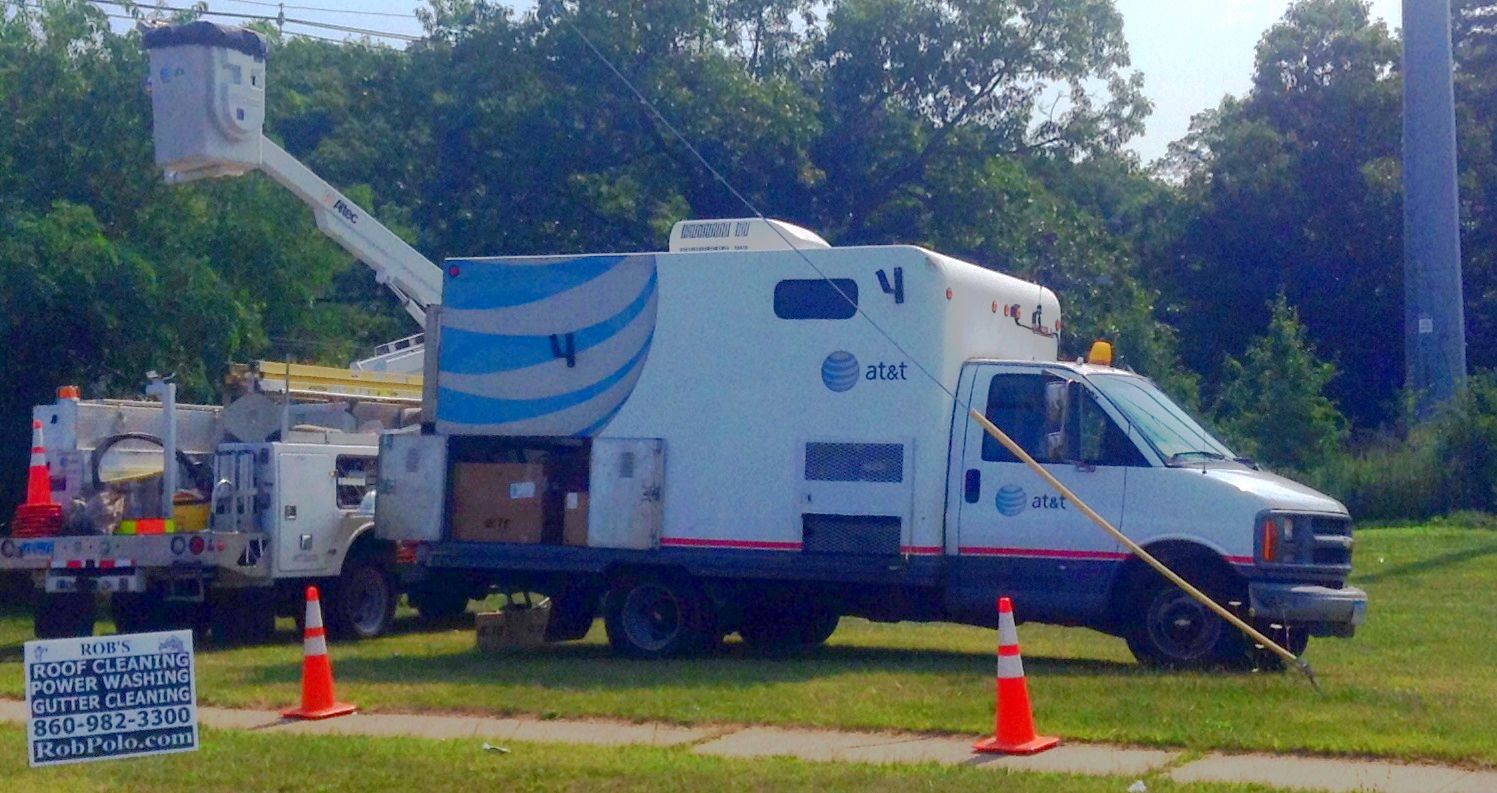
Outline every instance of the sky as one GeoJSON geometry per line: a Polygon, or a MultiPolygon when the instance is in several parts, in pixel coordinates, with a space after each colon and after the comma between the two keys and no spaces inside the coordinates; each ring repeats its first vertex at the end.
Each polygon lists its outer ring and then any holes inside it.
{"type": "MultiPolygon", "coordinates": [[[[1289,0],[1113,0],[1123,19],[1134,68],[1145,73],[1145,94],[1155,103],[1144,134],[1129,145],[1146,162],[1164,155],[1170,142],[1185,136],[1192,115],[1217,105],[1225,94],[1240,95],[1250,88],[1255,45],[1264,32],[1283,16],[1289,0]]],[[[413,10],[425,4],[419,0],[293,0],[285,6],[285,17],[418,37],[422,32],[413,10]]],[[[276,14],[276,4],[261,0],[207,0],[210,11],[245,14],[276,14]]],[[[1373,16],[1385,20],[1391,30],[1400,27],[1402,0],[1371,0],[1373,16]]],[[[347,35],[334,30],[288,24],[285,29],[339,39],[347,35]]],[[[533,8],[533,0],[507,3],[521,11],[533,8]]],[[[214,17],[215,21],[234,22],[232,18],[214,17]]]]}

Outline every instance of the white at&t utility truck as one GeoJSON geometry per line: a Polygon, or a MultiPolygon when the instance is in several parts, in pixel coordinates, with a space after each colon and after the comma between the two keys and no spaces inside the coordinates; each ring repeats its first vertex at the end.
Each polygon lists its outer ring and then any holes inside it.
{"type": "Polygon", "coordinates": [[[824,641],[842,616],[993,625],[998,594],[1013,595],[1026,619],[1093,628],[1121,636],[1144,663],[1181,666],[1246,663],[1253,652],[1238,632],[1136,559],[967,417],[967,404],[983,412],[1090,506],[1188,579],[1297,651],[1313,635],[1350,636],[1365,615],[1365,593],[1344,583],[1351,564],[1352,523],[1342,504],[1241,460],[1145,377],[1103,363],[1058,361],[1059,305],[1046,288],[913,246],[833,248],[808,231],[785,234],[753,219],[678,223],[666,253],[447,260],[438,318],[428,326],[422,426],[381,436],[375,534],[396,545],[397,571],[407,585],[459,603],[494,588],[543,592],[553,600],[550,639],[580,638],[600,609],[615,650],[647,658],[689,652],[735,632],[754,645],[805,644],[824,641]]]}

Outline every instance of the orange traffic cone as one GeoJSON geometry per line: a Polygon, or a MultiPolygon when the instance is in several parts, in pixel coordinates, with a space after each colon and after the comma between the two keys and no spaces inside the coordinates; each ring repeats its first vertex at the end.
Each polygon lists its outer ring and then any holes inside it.
{"type": "Polygon", "coordinates": [[[25,502],[17,507],[12,520],[12,536],[19,537],[51,536],[60,532],[62,525],[62,507],[52,500],[50,481],[43,444],[42,421],[34,419],[32,448],[28,472],[27,494],[25,502]]]}
{"type": "Polygon", "coordinates": [[[319,594],[316,586],[308,586],[306,590],[306,610],[304,634],[304,654],[302,678],[302,698],[300,707],[282,709],[282,715],[289,718],[320,719],[349,714],[356,710],[356,704],[336,702],[331,667],[327,652],[326,637],[321,615],[319,594]]]}
{"type": "Polygon", "coordinates": [[[1033,754],[1058,745],[1060,737],[1036,736],[1030,703],[1020,655],[1016,629],[1010,597],[1002,596],[998,601],[999,621],[999,642],[997,664],[995,723],[995,735],[972,744],[974,751],[1017,754],[1033,754]]]}

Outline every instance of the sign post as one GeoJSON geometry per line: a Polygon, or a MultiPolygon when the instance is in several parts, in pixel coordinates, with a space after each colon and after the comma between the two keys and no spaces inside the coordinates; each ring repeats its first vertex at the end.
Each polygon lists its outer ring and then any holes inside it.
{"type": "Polygon", "coordinates": [[[37,766],[197,750],[198,732],[192,632],[184,630],[152,633],[25,642],[24,653],[29,764],[37,766]]]}

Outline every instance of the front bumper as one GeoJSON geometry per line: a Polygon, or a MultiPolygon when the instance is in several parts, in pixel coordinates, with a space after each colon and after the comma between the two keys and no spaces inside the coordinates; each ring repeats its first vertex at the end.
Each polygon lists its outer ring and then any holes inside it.
{"type": "Polygon", "coordinates": [[[1308,630],[1310,635],[1351,637],[1358,626],[1365,622],[1367,599],[1365,591],[1355,587],[1347,586],[1337,589],[1319,585],[1266,582],[1253,582],[1248,586],[1251,612],[1254,619],[1297,626],[1308,630]]]}

